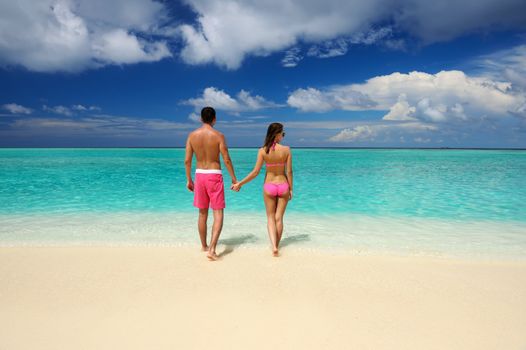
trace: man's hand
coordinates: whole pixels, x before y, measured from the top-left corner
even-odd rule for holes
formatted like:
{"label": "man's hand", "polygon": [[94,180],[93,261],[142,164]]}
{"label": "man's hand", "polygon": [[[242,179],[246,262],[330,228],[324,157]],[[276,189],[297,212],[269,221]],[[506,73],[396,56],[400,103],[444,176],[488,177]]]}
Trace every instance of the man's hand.
{"label": "man's hand", "polygon": [[194,191],[194,184],[192,180],[190,179],[191,180],[187,181],[187,185],[186,186],[189,191],[192,192]]}
{"label": "man's hand", "polygon": [[239,192],[239,189],[240,191],[242,185],[238,182],[234,183],[236,184],[232,184],[231,189],[237,192]]}

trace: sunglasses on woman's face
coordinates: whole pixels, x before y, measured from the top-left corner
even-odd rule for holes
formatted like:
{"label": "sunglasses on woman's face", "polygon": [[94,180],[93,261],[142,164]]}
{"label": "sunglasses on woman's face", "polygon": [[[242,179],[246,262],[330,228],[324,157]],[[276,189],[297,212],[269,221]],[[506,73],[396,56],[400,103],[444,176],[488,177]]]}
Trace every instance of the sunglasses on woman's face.
{"label": "sunglasses on woman's face", "polygon": [[282,132],[282,136],[285,137],[286,133],[284,132]]}

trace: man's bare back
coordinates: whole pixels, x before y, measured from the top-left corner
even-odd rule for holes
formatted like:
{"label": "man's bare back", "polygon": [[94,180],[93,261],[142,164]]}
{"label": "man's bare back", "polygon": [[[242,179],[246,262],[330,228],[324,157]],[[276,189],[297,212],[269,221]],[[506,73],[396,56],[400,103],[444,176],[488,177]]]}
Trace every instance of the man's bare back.
{"label": "man's bare back", "polygon": [[189,134],[187,141],[185,163],[187,166],[187,176],[190,176],[189,167],[191,164],[193,154],[195,153],[196,159],[196,168],[203,169],[221,169],[221,166],[219,156],[221,153],[225,165],[232,179],[232,183],[237,182],[234,172],[233,166],[229,154],[224,135],[217,130],[213,129],[212,125],[204,123],[201,127],[195,130]]}
{"label": "man's bare back", "polygon": [[221,143],[224,142],[224,137],[221,133],[206,125],[204,125],[189,134],[188,140],[195,154],[197,162],[196,167],[202,169],[221,169],[219,157]]}

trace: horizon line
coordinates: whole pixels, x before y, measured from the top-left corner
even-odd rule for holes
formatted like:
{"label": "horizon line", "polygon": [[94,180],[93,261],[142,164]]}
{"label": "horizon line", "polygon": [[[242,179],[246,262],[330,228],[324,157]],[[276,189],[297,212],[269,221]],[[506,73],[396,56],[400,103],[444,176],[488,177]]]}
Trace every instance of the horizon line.
{"label": "horizon line", "polygon": [[[371,147],[373,146],[365,147],[349,147],[327,146],[316,147],[314,146],[290,146],[295,149],[410,149],[419,150],[423,149],[434,150],[526,150],[526,148],[518,148],[504,147],[500,148],[496,147]],[[79,146],[81,147],[67,146],[34,147],[26,146],[17,147],[5,146],[0,146],[0,149],[79,149],[185,149],[185,146]],[[232,146],[228,149],[257,149],[261,146]]]}

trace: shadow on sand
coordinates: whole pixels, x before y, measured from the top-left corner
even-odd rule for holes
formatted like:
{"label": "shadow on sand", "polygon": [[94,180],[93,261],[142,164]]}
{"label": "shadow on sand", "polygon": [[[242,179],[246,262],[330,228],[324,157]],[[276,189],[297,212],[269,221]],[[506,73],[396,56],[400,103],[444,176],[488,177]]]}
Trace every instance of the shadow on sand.
{"label": "shadow on sand", "polygon": [[258,239],[255,235],[251,234],[247,234],[247,235],[240,236],[221,240],[220,243],[225,246],[225,248],[222,252],[218,254],[219,257],[223,257],[233,252],[235,248],[247,243],[253,243],[258,241]]}
{"label": "shadow on sand", "polygon": [[293,244],[297,244],[295,243],[310,241],[310,235],[306,234],[297,234],[299,235],[290,236],[283,238],[280,243],[280,247],[284,247]]}
{"label": "shadow on sand", "polygon": [[[218,254],[218,257],[223,257],[231,253],[238,247],[244,244],[249,243],[254,243],[258,241],[258,239],[254,234],[250,234],[240,236],[226,239],[220,241],[221,244],[225,246],[225,248],[222,252]],[[299,235],[290,236],[283,238],[280,243],[280,247],[285,247],[294,244],[303,242],[310,241],[310,235],[306,234],[297,234]]]}

